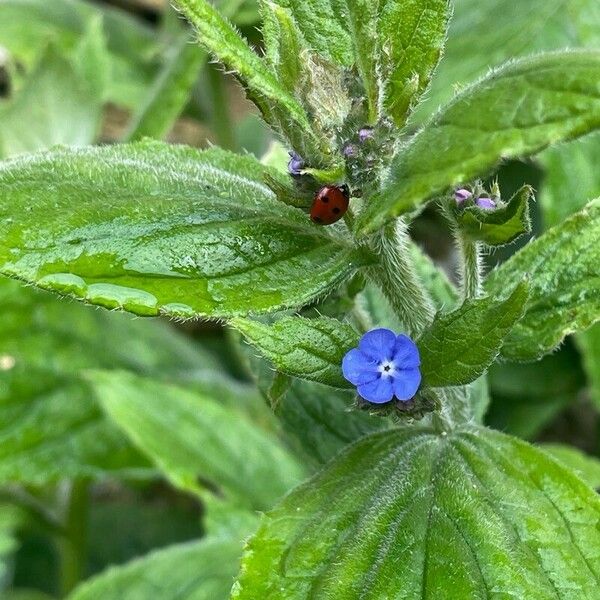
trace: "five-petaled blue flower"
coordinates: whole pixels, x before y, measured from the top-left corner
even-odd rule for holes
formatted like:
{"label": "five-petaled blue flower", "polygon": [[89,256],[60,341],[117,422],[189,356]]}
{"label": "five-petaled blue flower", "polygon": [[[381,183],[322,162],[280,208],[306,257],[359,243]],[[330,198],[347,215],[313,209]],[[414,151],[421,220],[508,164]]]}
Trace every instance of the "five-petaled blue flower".
{"label": "five-petaled blue flower", "polygon": [[372,330],[363,335],[357,348],[350,350],[345,356],[342,363],[343,376],[356,387],[361,397],[370,402],[379,404],[389,402],[394,396],[401,401],[408,401],[414,396],[421,382],[419,349],[407,335],[397,335],[391,330],[381,328]]}

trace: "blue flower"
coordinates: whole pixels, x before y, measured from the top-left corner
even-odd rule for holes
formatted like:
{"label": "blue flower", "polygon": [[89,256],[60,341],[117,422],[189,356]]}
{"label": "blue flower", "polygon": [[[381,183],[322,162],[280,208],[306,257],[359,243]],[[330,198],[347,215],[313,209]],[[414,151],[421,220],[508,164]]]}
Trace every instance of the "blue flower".
{"label": "blue flower", "polygon": [[356,386],[361,397],[370,402],[378,404],[389,402],[394,396],[401,401],[408,401],[414,396],[421,382],[419,349],[410,338],[403,334],[397,335],[391,330],[381,328],[372,330],[363,335],[357,348],[350,350],[345,356],[342,363],[343,377]]}

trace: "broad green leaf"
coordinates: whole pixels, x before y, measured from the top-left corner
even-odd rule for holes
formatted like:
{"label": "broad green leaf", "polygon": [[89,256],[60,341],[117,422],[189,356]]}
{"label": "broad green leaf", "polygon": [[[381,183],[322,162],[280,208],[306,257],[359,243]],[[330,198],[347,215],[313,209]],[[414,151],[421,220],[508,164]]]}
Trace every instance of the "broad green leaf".
{"label": "broad green leaf", "polygon": [[[385,108],[399,126],[403,126],[408,112],[428,86],[434,70],[440,59],[445,42],[447,26],[451,11],[449,0],[383,0],[377,29],[377,33],[382,44],[379,71],[385,87]],[[367,21],[368,17],[362,17]]]}
{"label": "broad green leaf", "polygon": [[0,272],[57,292],[71,295],[92,304],[122,309],[144,316],[162,314],[183,318],[199,316],[223,317],[271,311],[284,307],[301,306],[324,294],[370,259],[320,226],[313,225],[305,213],[279,202],[263,181],[265,174],[277,175],[249,156],[241,157],[215,149],[202,152],[190,148],[147,142],[130,145],[81,149],[62,149],[0,163]]}
{"label": "broad green leaf", "polygon": [[536,360],[556,347],[568,334],[586,329],[600,319],[600,292],[597,275],[600,256],[600,200],[595,200],[563,223],[553,228],[521,250],[489,275],[484,288],[492,295],[500,293],[514,285],[526,272],[530,279],[530,293],[524,316],[508,337],[502,349],[502,355],[509,360]]}
{"label": "broad green leaf", "polygon": [[[457,95],[454,100],[439,112],[404,146],[400,148],[392,164],[388,178],[381,193],[372,199],[357,221],[357,230],[362,233],[374,231],[394,216],[408,211],[455,186],[488,173],[503,159],[529,156],[539,152],[551,144],[577,137],[600,127],[600,101],[598,97],[598,82],[600,78],[600,51],[581,51],[548,54],[520,60],[498,69]],[[444,152],[432,152],[431,148],[443,148]]]}
{"label": "broad green leaf", "polygon": [[[333,0],[271,0],[271,3],[288,10],[302,34],[314,52],[328,60],[343,66],[350,67],[354,60],[352,41],[345,15],[348,15],[349,9],[348,4],[358,0],[344,0],[340,2]],[[266,44],[268,49],[278,43],[270,34],[274,31],[267,29]],[[267,4],[268,0],[261,0],[262,5]]]}
{"label": "broad green leaf", "polygon": [[352,387],[344,378],[341,371],[341,365],[344,355],[358,343],[359,336],[351,326],[338,320],[325,317],[313,319],[291,316],[277,320],[272,326],[247,319],[235,319],[231,324],[243,334],[249,343],[255,347],[282,372],[299,378],[322,383],[333,387],[344,388]]}
{"label": "broad green leaf", "polygon": [[193,392],[129,374],[97,371],[89,375],[99,401],[107,413],[127,434],[135,445],[177,486],[190,491],[199,492],[203,481],[209,481],[238,504],[261,510],[265,509],[302,478],[303,469],[277,442],[245,417],[221,406],[217,396]]}
{"label": "broad green leaf", "polygon": [[524,186],[506,203],[493,210],[481,209],[476,206],[470,206],[460,210],[459,206],[455,210],[456,218],[462,232],[468,240],[480,241],[489,246],[500,246],[508,244],[525,234],[531,233],[531,222],[529,214],[529,202],[533,197],[533,189],[529,186]]}
{"label": "broad green leaf", "polygon": [[389,429],[392,425],[390,420],[381,416],[374,416],[354,408],[355,394],[349,391],[333,390],[322,385],[296,381],[292,384],[275,409],[291,444],[305,461],[317,467],[326,463],[348,445],[370,433],[380,430]]}
{"label": "broad green leaf", "polygon": [[581,390],[585,385],[585,378],[580,365],[580,356],[568,345],[556,352],[543,357],[540,361],[533,363],[514,363],[499,361],[490,368],[489,375],[492,398],[491,406],[486,418],[487,425],[525,439],[533,439],[567,407],[575,403]]}
{"label": "broad green leaf", "polygon": [[552,443],[544,443],[540,447],[564,465],[576,473],[591,487],[595,489],[600,488],[600,462],[598,458],[587,455],[579,449],[562,444]]}
{"label": "broad green leaf", "polygon": [[199,541],[173,546],[152,553],[122,566],[113,567],[81,584],[68,596],[68,600],[138,600],[154,598],[162,600],[227,600],[238,567],[242,543],[237,540],[214,537]]}
{"label": "broad green leaf", "polygon": [[586,46],[591,48],[600,46],[600,7],[592,0],[528,0],[522,3],[511,0],[455,0],[444,56],[433,80],[427,99],[417,112],[417,119],[424,118],[442,104],[450,100],[456,87],[468,84],[485,73],[490,68],[519,56],[526,56],[538,52]]}
{"label": "broad green leaf", "polygon": [[131,141],[139,140],[145,137],[152,137],[161,140],[168,133],[184,108],[189,99],[200,70],[204,65],[207,59],[207,55],[187,34],[181,36],[174,48],[171,56],[160,72],[149,90],[145,101],[138,109],[134,115],[124,139]]}
{"label": "broad green leaf", "polygon": [[301,105],[279,83],[273,74],[255,52],[252,51],[246,42],[237,32],[231,24],[210,4],[205,0],[176,0],[176,4],[197,30],[199,34],[199,42],[229,68],[233,69],[256,97],[263,99],[284,111],[287,117],[295,122],[303,129],[310,133],[310,128],[307,115]]}
{"label": "broad green leaf", "polygon": [[597,527],[600,517],[600,499],[577,477],[541,451],[521,441],[477,426],[440,436],[419,428],[397,429],[368,436],[346,450],[315,477],[295,490],[265,517],[256,535],[247,543],[241,573],[232,593],[233,600],[329,598],[340,600],[363,598],[445,599],[502,598],[571,599],[596,598],[600,570],[600,538]]}
{"label": "broad green leaf", "polygon": [[0,45],[7,49],[13,59],[29,68],[35,64],[50,42],[62,50],[71,52],[74,59],[78,59],[81,41],[89,27],[98,17],[102,17],[104,33],[107,39],[110,67],[112,75],[108,83],[107,98],[125,106],[136,106],[141,100],[154,71],[153,60],[158,51],[158,41],[152,28],[121,10],[99,6],[78,0],[1,0],[0,5]]}
{"label": "broad green leaf", "polygon": [[528,286],[526,282],[519,283],[509,297],[501,302],[496,295],[480,299],[466,300],[461,307],[450,313],[438,313],[430,328],[426,330],[417,342],[421,358],[421,369],[424,385],[435,387],[462,385],[472,382],[484,373],[498,355],[506,337],[522,315],[528,295]]}
{"label": "broad green leaf", "polygon": [[[14,282],[3,279],[0,283],[0,311],[3,316],[0,322],[0,482],[17,482],[40,484],[66,477],[101,477],[108,471],[123,473],[142,467],[146,472],[149,466],[132,447],[125,437],[104,416],[92,397],[90,389],[79,377],[80,371],[90,368],[120,368],[172,379],[197,377],[201,367],[217,369],[217,364],[165,324],[149,320],[133,320],[130,316],[114,314],[55,299],[51,295],[24,288]],[[228,397],[219,386],[221,397]]]}
{"label": "broad green leaf", "polygon": [[67,144],[81,146],[89,144],[94,140],[101,118],[101,98],[73,64],[62,55],[54,47],[50,47],[36,68],[30,74],[25,84],[10,101],[0,104],[0,156],[5,157],[45,149],[58,144]]}

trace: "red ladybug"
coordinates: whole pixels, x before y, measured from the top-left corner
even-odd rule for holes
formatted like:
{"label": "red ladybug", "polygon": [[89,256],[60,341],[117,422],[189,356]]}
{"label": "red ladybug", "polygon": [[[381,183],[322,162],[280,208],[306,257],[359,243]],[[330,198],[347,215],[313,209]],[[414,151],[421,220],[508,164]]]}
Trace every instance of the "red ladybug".
{"label": "red ladybug", "polygon": [[344,185],[340,187],[331,185],[327,185],[318,190],[313,201],[310,213],[310,217],[313,222],[322,225],[330,225],[341,219],[348,209],[350,195],[348,187]]}

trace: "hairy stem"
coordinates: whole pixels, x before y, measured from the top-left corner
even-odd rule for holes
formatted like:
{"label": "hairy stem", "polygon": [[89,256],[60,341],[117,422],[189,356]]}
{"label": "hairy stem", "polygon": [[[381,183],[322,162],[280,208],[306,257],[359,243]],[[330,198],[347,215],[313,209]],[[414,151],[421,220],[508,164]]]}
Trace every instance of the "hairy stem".
{"label": "hairy stem", "polygon": [[457,237],[461,256],[461,288],[463,300],[475,298],[479,297],[481,293],[482,273],[482,252],[481,244],[475,241],[467,240],[459,233]]}
{"label": "hairy stem", "polygon": [[380,257],[379,264],[368,269],[368,275],[381,290],[404,325],[407,329],[409,334],[414,337],[425,329],[432,322],[435,311],[433,303],[420,281],[410,261],[410,253],[408,247],[409,240],[406,225],[401,219],[388,225],[374,238],[372,243],[374,252]]}

